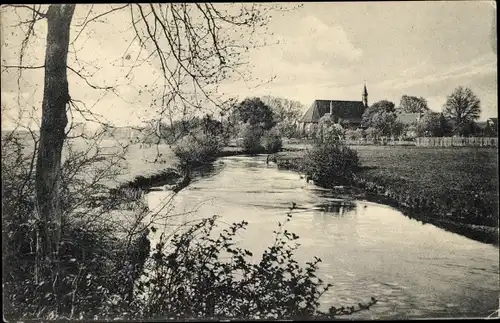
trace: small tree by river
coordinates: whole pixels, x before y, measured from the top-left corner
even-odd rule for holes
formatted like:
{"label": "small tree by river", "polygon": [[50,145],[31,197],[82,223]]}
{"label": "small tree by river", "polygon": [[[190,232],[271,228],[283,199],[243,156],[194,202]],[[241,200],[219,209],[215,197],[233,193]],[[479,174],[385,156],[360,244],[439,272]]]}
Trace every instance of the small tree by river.
{"label": "small tree by river", "polygon": [[317,141],[312,148],[306,152],[303,164],[303,170],[307,176],[320,186],[329,188],[338,184],[350,182],[355,171],[359,166],[359,160],[356,151],[337,141]]}

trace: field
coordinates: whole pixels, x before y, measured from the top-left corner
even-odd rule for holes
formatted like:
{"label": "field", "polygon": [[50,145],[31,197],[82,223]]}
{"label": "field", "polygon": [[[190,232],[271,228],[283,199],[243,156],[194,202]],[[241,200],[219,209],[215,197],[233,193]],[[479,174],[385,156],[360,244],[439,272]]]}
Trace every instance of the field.
{"label": "field", "polygon": [[357,146],[353,147],[358,153],[363,168],[361,175],[368,178],[381,180],[396,185],[402,183],[419,189],[430,195],[446,197],[452,192],[461,192],[472,199],[477,194],[481,194],[483,199],[498,206],[498,154],[496,149],[482,148],[427,148],[405,147],[369,146]]}

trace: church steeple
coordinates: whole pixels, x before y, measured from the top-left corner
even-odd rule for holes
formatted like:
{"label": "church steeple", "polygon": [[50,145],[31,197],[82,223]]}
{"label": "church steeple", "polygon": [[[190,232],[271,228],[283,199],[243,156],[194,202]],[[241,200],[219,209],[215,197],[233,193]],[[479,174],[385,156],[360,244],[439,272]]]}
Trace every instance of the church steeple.
{"label": "church steeple", "polygon": [[366,86],[366,82],[365,82],[363,91],[362,96],[362,100],[363,104],[365,107],[366,109],[368,106],[368,94]]}

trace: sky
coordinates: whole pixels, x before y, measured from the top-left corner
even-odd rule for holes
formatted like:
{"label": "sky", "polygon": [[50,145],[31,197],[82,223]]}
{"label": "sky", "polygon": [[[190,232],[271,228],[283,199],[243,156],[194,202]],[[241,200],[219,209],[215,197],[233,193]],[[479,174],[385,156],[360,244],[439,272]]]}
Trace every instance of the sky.
{"label": "sky", "polygon": [[[402,95],[424,96],[432,110],[441,111],[448,95],[458,86],[469,86],[481,101],[481,120],[497,116],[497,66],[496,43],[496,3],[489,1],[414,1],[410,2],[329,2],[306,3],[294,10],[275,13],[265,31],[256,34],[271,45],[249,51],[245,56],[250,63],[246,70],[252,78],[246,82],[234,79],[226,80],[219,85],[218,91],[229,97],[237,97],[240,101],[246,97],[270,95],[300,101],[308,108],[315,99],[360,100],[363,86],[366,81],[369,103],[386,99],[398,104]],[[95,84],[104,85],[127,84],[117,89],[117,95],[94,90],[72,72],[68,72],[71,97],[82,101],[95,113],[117,125],[137,124],[143,120],[154,117],[158,110],[150,93],[159,84],[160,68],[158,64],[147,62],[133,72],[125,82],[129,61],[125,59],[127,53],[147,59],[147,53],[139,51],[139,45],[131,39],[133,35],[125,11],[118,11],[88,25],[70,49],[68,64],[91,71],[93,65],[101,68],[90,80]],[[7,128],[13,123],[4,113],[17,116],[21,106],[24,112],[34,108],[39,119],[43,88],[43,69],[25,70],[19,93],[16,76],[11,70],[2,73],[2,126]],[[18,19],[15,15],[2,14],[2,64],[17,65],[22,33],[18,28],[8,27]],[[46,22],[42,20],[37,23],[25,64],[43,65],[46,30]],[[77,5],[70,38],[76,38],[89,5]],[[101,11],[108,10],[109,5],[97,5]]]}

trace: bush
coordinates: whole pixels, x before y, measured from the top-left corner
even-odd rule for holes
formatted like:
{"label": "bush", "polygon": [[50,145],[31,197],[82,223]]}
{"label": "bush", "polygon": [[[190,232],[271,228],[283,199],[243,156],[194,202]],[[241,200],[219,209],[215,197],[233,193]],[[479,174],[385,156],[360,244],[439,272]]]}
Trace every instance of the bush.
{"label": "bush", "polygon": [[245,153],[253,154],[260,153],[264,151],[264,147],[262,147],[261,143],[261,139],[264,131],[259,127],[257,126],[245,125],[241,132],[242,141],[241,145]]}
{"label": "bush", "polygon": [[319,135],[319,139],[323,141],[324,142],[336,142],[340,140],[344,137],[344,130],[341,125],[333,123],[332,121],[327,119],[328,120],[324,120],[320,121],[319,130],[318,128]]}
{"label": "bush", "polygon": [[[107,156],[106,160],[109,164],[100,162],[98,151],[95,155],[70,150],[62,166],[61,197],[61,206],[63,213],[62,233],[57,256],[45,257],[41,245],[42,226],[34,208],[34,162],[36,155],[33,143],[6,137],[2,139],[2,165],[3,211],[2,218],[4,270],[6,274],[3,280],[5,313],[5,317],[12,320],[25,319],[75,319],[83,317],[90,319],[95,315],[113,315],[112,309],[107,302],[111,296],[125,300],[138,276],[145,257],[138,256],[145,247],[137,243],[142,240],[140,223],[134,229],[135,233],[128,235],[126,239],[117,237],[116,223],[109,221],[109,208],[102,202],[90,207],[87,202],[96,202],[99,195],[103,193],[101,185],[96,185],[96,178],[102,181],[110,176],[115,177],[116,160],[122,156]],[[120,224],[128,231],[128,222],[122,220]]]}
{"label": "bush", "polygon": [[223,140],[217,136],[197,135],[190,134],[183,137],[178,141],[174,150],[175,155],[179,158],[179,162],[183,168],[203,165],[211,162],[215,160],[218,154],[223,149]]}
{"label": "bush", "polygon": [[335,183],[347,183],[351,181],[355,170],[359,167],[359,160],[356,152],[348,147],[340,143],[329,142],[321,143],[319,142],[314,145],[312,149],[307,151],[305,155],[303,170],[314,182],[320,186],[329,188],[335,185]]}
{"label": "bush", "polygon": [[364,130],[360,128],[356,129],[350,129],[346,130],[345,135],[345,139],[355,141],[362,140],[364,137]]}
{"label": "bush", "polygon": [[[144,316],[159,319],[184,319],[207,318],[232,319],[287,319],[324,317],[329,318],[339,314],[347,314],[369,307],[374,301],[356,310],[353,308],[349,310],[332,308],[329,313],[323,313],[318,310],[320,296],[330,288],[331,284],[325,285],[316,275],[320,259],[316,257],[303,269],[292,256],[299,245],[295,242],[299,237],[285,229],[283,224],[279,223],[274,244],[264,252],[260,261],[254,264],[250,258],[253,253],[239,247],[233,240],[248,223],[244,221],[232,225],[213,239],[211,234],[216,225],[216,217],[211,217],[193,226],[181,235],[176,235],[168,246],[160,239],[153,253],[147,277],[140,285],[139,289],[146,295],[143,300]],[[288,213],[287,222],[291,219],[292,215]]]}
{"label": "bush", "polygon": [[274,131],[271,131],[267,133],[262,137],[262,144],[266,152],[270,154],[278,152],[282,149],[282,145],[283,146],[281,137]]}

